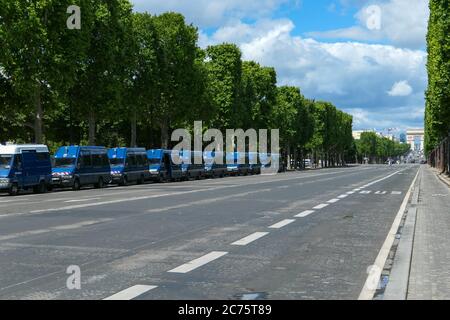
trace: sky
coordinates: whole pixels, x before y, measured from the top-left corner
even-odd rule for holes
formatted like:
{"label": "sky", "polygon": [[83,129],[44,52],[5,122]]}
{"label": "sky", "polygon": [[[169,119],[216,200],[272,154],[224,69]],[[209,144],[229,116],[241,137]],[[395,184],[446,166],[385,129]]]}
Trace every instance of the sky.
{"label": "sky", "polygon": [[376,129],[382,131],[389,128],[400,131],[410,128],[423,128],[424,108],[424,95],[427,84],[426,61],[426,36],[429,11],[428,0],[187,0],[132,0],[136,11],[146,11],[153,14],[174,11],[184,14],[188,23],[192,23],[199,28],[199,46],[204,47],[225,42],[235,43],[241,48],[244,60],[254,60],[265,66],[276,67],[279,85],[297,85],[307,98],[329,101],[354,116],[354,129]]}

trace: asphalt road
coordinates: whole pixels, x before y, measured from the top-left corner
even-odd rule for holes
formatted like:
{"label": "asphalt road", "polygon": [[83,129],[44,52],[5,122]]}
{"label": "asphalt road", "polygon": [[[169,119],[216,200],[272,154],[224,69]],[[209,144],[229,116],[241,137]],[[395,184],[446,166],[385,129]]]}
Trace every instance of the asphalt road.
{"label": "asphalt road", "polygon": [[[235,177],[168,184],[157,184],[57,192],[39,195],[25,194],[16,197],[0,196],[0,299],[104,299],[108,297],[126,299],[269,299],[357,299],[366,280],[368,267],[374,263],[404,198],[419,168],[413,165],[394,166],[365,166],[282,174],[274,176]],[[68,266],[79,266],[81,273],[81,289],[68,289],[66,282],[70,275],[66,273]]]}

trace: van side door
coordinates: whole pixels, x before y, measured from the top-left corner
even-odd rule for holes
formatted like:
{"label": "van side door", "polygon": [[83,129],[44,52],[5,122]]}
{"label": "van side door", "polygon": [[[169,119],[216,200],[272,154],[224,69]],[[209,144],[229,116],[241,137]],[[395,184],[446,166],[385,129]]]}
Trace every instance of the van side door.
{"label": "van side door", "polygon": [[25,149],[22,153],[22,170],[23,184],[25,187],[28,186],[34,186],[38,184],[39,182],[40,175],[39,175],[37,166],[36,162],[36,153],[34,150],[30,151],[25,151]]}
{"label": "van side door", "polygon": [[78,171],[80,178],[80,183],[83,185],[92,183],[92,159],[91,154],[89,151],[83,150],[85,151],[80,151],[78,170]]}

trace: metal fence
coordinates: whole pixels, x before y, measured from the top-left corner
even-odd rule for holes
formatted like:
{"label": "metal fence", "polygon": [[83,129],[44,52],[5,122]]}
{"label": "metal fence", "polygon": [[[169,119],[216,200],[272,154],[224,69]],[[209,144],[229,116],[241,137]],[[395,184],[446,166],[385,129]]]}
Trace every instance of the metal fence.
{"label": "metal fence", "polygon": [[437,169],[442,173],[450,174],[450,137],[448,137],[440,143],[438,147],[431,152],[429,158],[429,164],[433,167]]}

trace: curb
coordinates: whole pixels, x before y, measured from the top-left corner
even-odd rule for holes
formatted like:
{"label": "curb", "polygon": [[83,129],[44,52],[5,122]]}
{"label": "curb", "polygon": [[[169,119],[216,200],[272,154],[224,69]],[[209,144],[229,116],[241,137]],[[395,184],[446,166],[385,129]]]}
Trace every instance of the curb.
{"label": "curb", "polygon": [[383,300],[407,300],[408,292],[410,271],[413,252],[417,214],[417,207],[420,191],[420,186],[422,171],[421,171],[420,176],[414,187],[414,191],[411,200],[405,212],[406,218],[405,222],[399,233],[401,237],[396,251],[389,277],[389,281],[387,285],[383,296]]}

